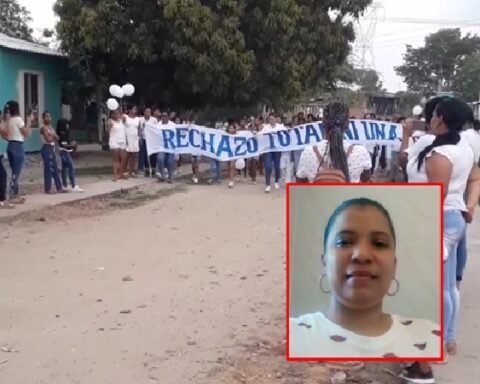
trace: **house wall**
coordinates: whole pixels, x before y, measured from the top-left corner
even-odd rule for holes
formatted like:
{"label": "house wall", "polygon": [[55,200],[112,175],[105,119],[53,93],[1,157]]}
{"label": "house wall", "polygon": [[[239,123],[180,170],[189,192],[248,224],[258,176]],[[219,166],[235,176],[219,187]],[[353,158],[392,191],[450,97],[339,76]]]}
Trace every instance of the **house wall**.
{"label": "house wall", "polygon": [[[61,114],[61,81],[68,76],[68,62],[65,58],[36,54],[20,51],[12,50],[0,47],[0,105],[2,108],[8,100],[19,100],[20,96],[20,89],[19,75],[20,71],[24,71],[42,74],[43,79],[43,94],[44,99],[43,110],[49,110],[55,123]],[[39,151],[41,146],[41,141],[39,133],[39,129],[34,129],[25,142],[25,148],[27,152]],[[0,151],[4,151],[7,143],[0,138]],[[39,92],[42,92],[42,88],[39,86]],[[43,96],[39,93],[39,99]],[[39,111],[40,115],[44,111]]]}

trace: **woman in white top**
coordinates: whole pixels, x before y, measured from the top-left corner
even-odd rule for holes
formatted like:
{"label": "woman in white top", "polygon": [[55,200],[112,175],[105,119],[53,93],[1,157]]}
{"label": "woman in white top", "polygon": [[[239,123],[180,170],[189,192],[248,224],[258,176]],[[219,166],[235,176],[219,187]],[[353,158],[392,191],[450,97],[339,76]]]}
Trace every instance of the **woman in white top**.
{"label": "woman in white top", "polygon": [[[0,150],[0,209],[11,209],[15,207],[15,206],[7,201],[7,172],[3,164],[4,155]],[[0,109],[0,138],[7,140],[7,135],[6,124],[3,120]]]}
{"label": "woman in white top", "polygon": [[127,162],[128,176],[137,177],[138,158],[139,150],[139,139],[140,119],[137,115],[137,110],[136,106],[130,105],[127,108],[127,114],[123,116],[124,123],[126,132],[127,146],[126,150],[127,152]]}
{"label": "woman in white top", "polygon": [[10,201],[15,204],[20,204],[25,202],[24,198],[20,197],[19,184],[20,175],[24,165],[25,159],[24,140],[29,136],[31,129],[31,124],[34,118],[32,113],[27,119],[27,123],[25,124],[20,116],[19,104],[15,101],[8,101],[4,108],[4,116],[6,123],[7,138],[8,142],[7,151],[7,155],[11,171],[10,196]]}
{"label": "woman in white top", "polygon": [[[264,158],[265,176],[266,183],[265,192],[268,193],[271,191],[271,176],[274,168],[275,174],[275,189],[280,189],[279,182],[281,175],[280,163],[282,152],[276,152],[268,152],[264,154]],[[270,114],[268,118],[268,124],[264,125],[259,133],[263,134],[276,131],[285,129],[284,125],[278,123],[275,114]]]}
{"label": "woman in white top", "polygon": [[[411,147],[405,148],[413,131],[413,123],[410,119],[404,128],[401,150],[405,152],[402,162],[408,156],[407,170],[409,182],[423,182],[440,183],[444,185],[443,207],[444,211],[444,274],[443,278],[444,290],[444,341],[446,351],[451,354],[456,354],[456,323],[458,311],[458,292],[456,288],[456,272],[457,248],[466,228],[466,223],[472,220],[480,191],[480,172],[478,165],[474,163],[474,155],[468,143],[462,139],[460,133],[465,125],[470,120],[471,110],[467,104],[455,98],[436,98],[429,101],[425,108],[427,122],[429,126],[429,134],[425,135]],[[465,205],[464,194],[468,183],[469,189],[469,196]]]}
{"label": "woman in white top", "polygon": [[121,118],[120,110],[116,110],[110,112],[110,118],[107,123],[107,127],[109,136],[109,145],[113,158],[113,170],[114,176],[113,181],[117,181],[119,179],[125,179],[125,173],[127,157],[126,150],[126,133],[124,124]]}
{"label": "woman in white top", "polygon": [[429,357],[434,358],[440,356],[440,327],[431,321],[420,319],[404,318],[383,311],[383,301],[386,296],[394,296],[400,288],[400,284],[396,278],[397,259],[396,250],[397,238],[392,220],[387,210],[379,202],[366,198],[356,198],[344,202],[338,206],[330,217],[325,228],[323,240],[324,253],[321,257],[324,270],[319,282],[321,291],[330,296],[329,306],[325,313],[318,312],[289,319],[289,358],[316,357],[345,358]]}
{"label": "woman in white top", "polygon": [[[347,182],[357,183],[360,182],[370,182],[371,176],[372,160],[368,151],[363,145],[354,145],[344,142],[344,134],[348,128],[349,122],[349,109],[345,104],[337,102],[328,104],[324,110],[324,117],[323,121],[324,129],[324,140],[316,146],[321,156],[335,169],[342,171]],[[302,182],[313,182],[318,172],[320,163],[313,146],[305,149],[300,158],[297,173],[297,181]]]}

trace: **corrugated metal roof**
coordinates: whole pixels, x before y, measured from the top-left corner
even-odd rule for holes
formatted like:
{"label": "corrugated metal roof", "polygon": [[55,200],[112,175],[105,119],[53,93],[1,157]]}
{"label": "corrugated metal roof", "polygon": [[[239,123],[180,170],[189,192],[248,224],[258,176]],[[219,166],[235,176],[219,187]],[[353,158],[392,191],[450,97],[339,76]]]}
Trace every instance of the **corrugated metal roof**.
{"label": "corrugated metal roof", "polygon": [[0,33],[0,47],[10,48],[9,49],[21,51],[45,55],[53,56],[66,57],[63,53],[42,45],[40,44],[30,42],[15,38],[10,37],[6,35]]}

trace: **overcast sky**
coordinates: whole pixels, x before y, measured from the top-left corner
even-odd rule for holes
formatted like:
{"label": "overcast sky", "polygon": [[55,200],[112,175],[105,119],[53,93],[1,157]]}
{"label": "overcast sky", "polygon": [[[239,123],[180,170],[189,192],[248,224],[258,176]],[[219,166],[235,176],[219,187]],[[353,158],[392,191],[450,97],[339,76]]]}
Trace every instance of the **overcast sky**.
{"label": "overcast sky", "polygon": [[[375,69],[380,72],[385,87],[392,92],[406,89],[400,78],[395,75],[394,68],[402,63],[402,55],[405,51],[405,44],[411,44],[415,46],[421,46],[425,36],[438,30],[443,26],[436,25],[405,23],[398,23],[382,21],[383,17],[387,17],[418,19],[453,20],[451,21],[468,20],[480,23],[480,15],[477,17],[480,0],[380,0],[384,8],[378,10],[378,20],[375,31],[374,47]],[[31,12],[33,20],[33,27],[36,33],[44,28],[52,28],[55,24],[55,18],[52,8],[56,0],[17,0]],[[463,33],[472,32],[480,34],[480,27],[462,28]],[[365,27],[369,23],[362,23]],[[455,27],[450,25],[447,27]]]}

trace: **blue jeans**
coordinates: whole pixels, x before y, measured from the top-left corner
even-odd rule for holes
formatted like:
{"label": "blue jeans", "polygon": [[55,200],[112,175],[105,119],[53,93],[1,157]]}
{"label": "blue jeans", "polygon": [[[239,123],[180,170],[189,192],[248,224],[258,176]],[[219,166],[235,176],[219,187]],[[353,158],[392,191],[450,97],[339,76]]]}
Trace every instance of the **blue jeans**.
{"label": "blue jeans", "polygon": [[56,159],[54,148],[54,146],[48,144],[44,144],[41,150],[41,154],[43,159],[44,167],[44,189],[45,193],[49,193],[51,189],[52,183],[52,177],[54,181],[57,191],[62,191],[62,184],[60,180],[58,165]]}
{"label": "blue jeans", "polygon": [[24,146],[23,142],[15,141],[9,141],[7,148],[7,155],[12,174],[11,178],[10,189],[10,198],[16,198],[19,194],[19,181],[21,173],[25,160],[25,155]]}
{"label": "blue jeans", "polygon": [[462,281],[463,277],[463,273],[466,265],[467,259],[467,231],[465,230],[464,234],[458,245],[457,252],[457,258],[456,277],[458,282]]}
{"label": "blue jeans", "polygon": [[139,144],[139,164],[138,169],[141,171],[147,170],[150,168],[149,163],[148,152],[147,154],[146,140],[144,139],[140,139]]}
{"label": "blue jeans", "polygon": [[213,159],[211,159],[210,164],[210,170],[211,178],[213,182],[220,182],[221,169],[221,165],[220,161]]}
{"label": "blue jeans", "polygon": [[457,253],[458,247],[466,230],[466,223],[460,211],[454,210],[449,210],[444,212],[444,241],[446,249],[448,253],[448,257],[444,264],[444,342],[446,343],[455,340],[456,323],[458,318],[459,300],[456,284],[457,260]]}
{"label": "blue jeans", "polygon": [[75,188],[76,184],[75,179],[75,171],[73,163],[70,152],[62,151],[60,151],[60,156],[62,165],[61,174],[62,179],[62,183],[65,188],[68,186],[67,181],[67,173],[72,188]]}
{"label": "blue jeans", "polygon": [[264,162],[265,170],[266,186],[270,186],[271,181],[271,177],[273,168],[275,169],[275,184],[280,180],[281,174],[280,166],[281,152],[269,152],[265,153]]}
{"label": "blue jeans", "polygon": [[175,154],[173,153],[165,153],[161,152],[157,154],[157,165],[159,169],[160,173],[162,179],[165,179],[165,168],[167,168],[168,174],[168,178],[170,181],[173,177],[173,175],[175,164]]}

